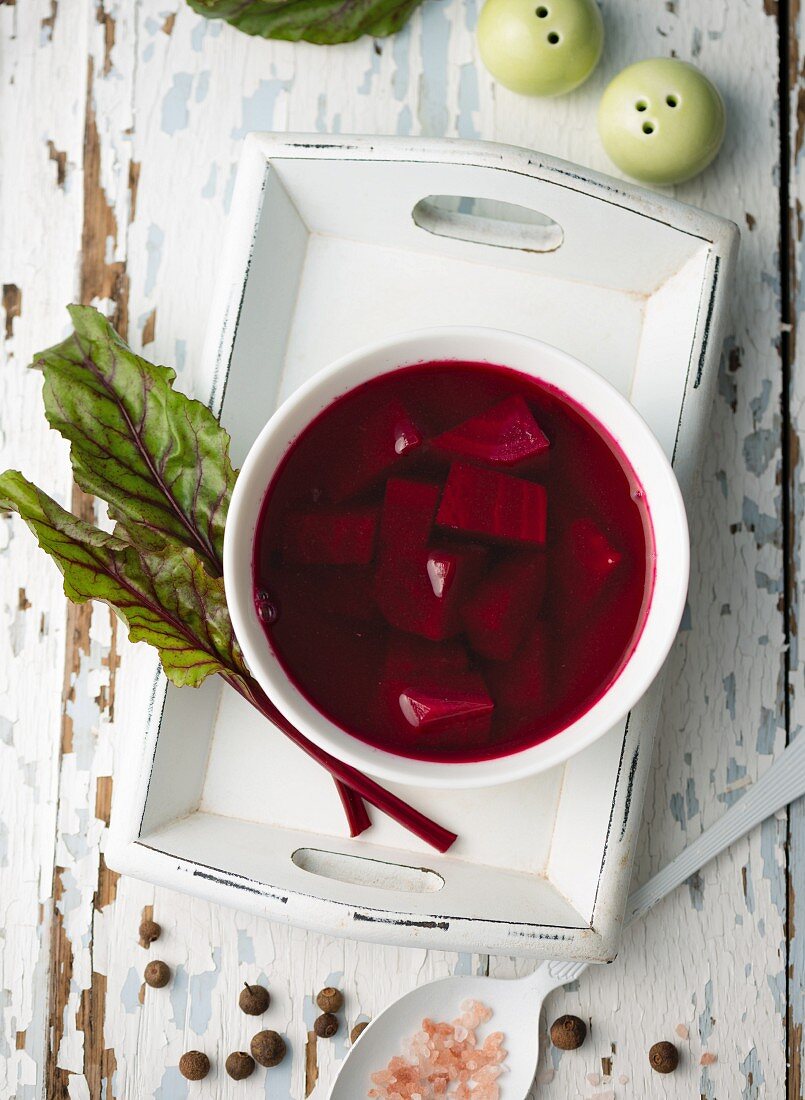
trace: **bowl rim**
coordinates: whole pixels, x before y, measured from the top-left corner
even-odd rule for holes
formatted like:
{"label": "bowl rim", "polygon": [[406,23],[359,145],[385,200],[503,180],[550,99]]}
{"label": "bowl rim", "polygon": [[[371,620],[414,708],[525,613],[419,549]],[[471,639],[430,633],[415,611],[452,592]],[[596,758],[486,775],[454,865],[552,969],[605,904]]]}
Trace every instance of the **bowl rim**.
{"label": "bowl rim", "polygon": [[[675,638],[687,597],[690,547],[685,505],[672,466],[649,426],[628,400],[597,372],[568,353],[531,336],[488,327],[452,325],[408,331],[369,343],[342,356],[304,382],[274,412],[248,451],[232,495],[224,533],[224,587],[234,630],[249,670],[286,718],[312,741],[342,761],[383,780],[423,787],[458,789],[483,787],[518,780],[561,764],[590,745],[623,720],[656,678]],[[275,471],[293,441],[320,411],[362,382],[395,369],[433,360],[475,361],[507,366],[557,386],[598,420],[617,443],[647,493],[654,537],[654,589],[640,635],[616,680],[584,714],[545,741],[499,757],[466,763],[429,761],[397,755],[364,742],[326,718],[295,687],[271,649],[253,606],[252,560],[254,536],[262,504]],[[528,359],[531,370],[519,365]]]}

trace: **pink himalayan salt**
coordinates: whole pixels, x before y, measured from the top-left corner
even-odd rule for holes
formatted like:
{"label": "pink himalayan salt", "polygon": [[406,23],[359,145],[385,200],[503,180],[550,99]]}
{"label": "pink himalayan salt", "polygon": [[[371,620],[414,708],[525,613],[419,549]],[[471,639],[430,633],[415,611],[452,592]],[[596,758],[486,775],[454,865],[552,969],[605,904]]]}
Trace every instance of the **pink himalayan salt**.
{"label": "pink himalayan salt", "polygon": [[503,1045],[503,1032],[492,1032],[478,1045],[477,1028],[492,1017],[492,1011],[481,1002],[468,1000],[460,1005],[461,1016],[450,1024],[425,1018],[420,1029],[407,1042],[404,1056],[394,1056],[386,1068],[371,1074],[372,1086],[367,1095],[372,1100],[438,1100],[443,1097],[449,1100],[500,1100],[500,1090],[497,1079],[503,1070],[507,1053]]}

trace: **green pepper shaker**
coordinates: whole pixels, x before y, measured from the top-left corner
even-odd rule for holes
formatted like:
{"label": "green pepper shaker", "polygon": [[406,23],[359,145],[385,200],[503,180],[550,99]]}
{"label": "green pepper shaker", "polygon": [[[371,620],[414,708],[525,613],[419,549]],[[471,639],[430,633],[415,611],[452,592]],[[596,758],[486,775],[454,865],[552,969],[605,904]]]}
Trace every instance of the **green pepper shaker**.
{"label": "green pepper shaker", "polygon": [[487,0],[480,14],[477,36],[480,53],[485,66],[498,81],[517,93],[535,96],[557,96],[570,91],[585,81],[594,69],[599,59],[603,43],[603,22],[595,0]]}
{"label": "green pepper shaker", "polygon": [[657,184],[675,184],[691,178],[703,170],[715,157],[722,143],[725,130],[725,108],[720,94],[714,84],[695,66],[677,59],[655,58],[635,63],[621,71],[609,84],[603,95],[598,116],[599,131],[607,154],[624,173],[640,181]]}

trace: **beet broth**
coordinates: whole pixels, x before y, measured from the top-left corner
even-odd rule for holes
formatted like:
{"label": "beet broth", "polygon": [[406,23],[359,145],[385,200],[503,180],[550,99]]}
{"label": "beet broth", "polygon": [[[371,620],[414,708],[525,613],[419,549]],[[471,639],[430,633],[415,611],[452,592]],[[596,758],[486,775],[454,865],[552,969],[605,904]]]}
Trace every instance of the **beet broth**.
{"label": "beet broth", "polygon": [[615,680],[636,644],[649,602],[654,573],[650,518],[640,485],[620,451],[598,423],[558,390],[509,368],[476,363],[436,362],[397,369],[353,389],[322,412],[293,443],[266,493],[255,538],[253,572],[255,599],[266,636],[292,683],[323,715],[360,739],[396,754],[436,761],[476,761],[509,754],[549,738],[586,712]]}

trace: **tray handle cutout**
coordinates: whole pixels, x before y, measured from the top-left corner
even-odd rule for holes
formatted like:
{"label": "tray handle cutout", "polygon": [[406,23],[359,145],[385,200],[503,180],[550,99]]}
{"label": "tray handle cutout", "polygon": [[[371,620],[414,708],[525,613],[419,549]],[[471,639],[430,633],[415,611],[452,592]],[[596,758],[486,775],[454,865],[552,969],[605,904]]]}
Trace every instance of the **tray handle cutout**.
{"label": "tray handle cutout", "polygon": [[564,236],[562,227],[547,215],[529,208],[497,200],[457,196],[433,195],[422,199],[413,207],[412,218],[418,227],[432,234],[466,241],[470,243],[531,252],[545,253],[555,251],[561,246]]}
{"label": "tray handle cutout", "polygon": [[445,883],[441,875],[427,868],[397,864],[370,858],[305,847],[295,850],[291,856],[293,863],[300,869],[312,874],[349,884],[410,893],[432,893],[441,890]]}

